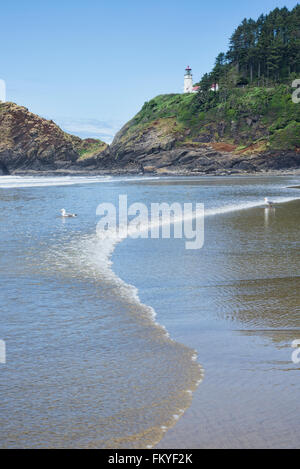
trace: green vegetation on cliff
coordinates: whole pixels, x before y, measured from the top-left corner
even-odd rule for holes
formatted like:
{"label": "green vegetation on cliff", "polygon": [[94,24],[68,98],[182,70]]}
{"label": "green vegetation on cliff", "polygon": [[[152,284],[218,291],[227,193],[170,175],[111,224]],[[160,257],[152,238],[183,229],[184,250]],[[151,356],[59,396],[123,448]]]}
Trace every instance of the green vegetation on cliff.
{"label": "green vegetation on cliff", "polygon": [[246,147],[264,141],[264,146],[260,145],[260,150],[276,150],[300,148],[300,104],[292,103],[292,87],[283,84],[270,88],[249,86],[242,88],[232,88],[224,100],[221,91],[217,93],[210,91],[204,100],[201,94],[181,94],[161,95],[144,104],[141,110],[132,121],[128,131],[129,135],[158,124],[160,120],[170,124],[165,126],[165,130],[176,135],[178,145],[190,143],[194,145],[213,142],[222,142]]}
{"label": "green vegetation on cliff", "polygon": [[81,139],[78,137],[71,136],[73,141],[74,146],[79,156],[78,161],[81,161],[93,158],[98,155],[105,150],[108,146],[106,143],[100,140],[91,138]]}
{"label": "green vegetation on cliff", "polygon": [[[300,146],[300,104],[295,104],[292,100],[292,83],[295,78],[300,78],[300,5],[290,11],[286,8],[276,9],[266,16],[262,15],[257,21],[245,19],[231,37],[229,50],[226,54],[222,53],[217,57],[215,66],[211,73],[205,74],[199,83],[199,91],[194,94],[177,94],[161,95],[145,103],[142,109],[130,122],[121,139],[125,145],[129,138],[137,141],[146,130],[160,129],[160,138],[169,135],[175,138],[177,146],[189,144],[195,147],[208,143],[224,143],[232,146],[232,151],[243,152],[254,150],[261,152],[268,150],[298,150]],[[212,84],[219,82],[219,92],[210,91]]]}

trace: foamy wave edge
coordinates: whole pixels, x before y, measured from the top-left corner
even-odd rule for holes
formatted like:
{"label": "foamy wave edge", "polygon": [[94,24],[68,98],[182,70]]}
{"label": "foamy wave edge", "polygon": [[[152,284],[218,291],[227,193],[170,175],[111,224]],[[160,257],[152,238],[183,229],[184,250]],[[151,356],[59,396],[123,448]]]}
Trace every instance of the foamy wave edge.
{"label": "foamy wave edge", "polygon": [[[101,249],[97,249],[98,252],[105,253],[106,260],[102,258],[100,261],[103,267],[103,261],[106,263],[108,276],[119,286],[121,292],[130,297],[141,307],[147,310],[150,318],[156,327],[163,331],[166,339],[175,342],[170,336],[166,328],[156,320],[157,313],[153,307],[142,303],[138,293],[138,289],[133,285],[127,283],[115,274],[112,268],[112,264],[111,257],[117,245],[127,238],[121,228],[118,235],[109,232],[103,237],[98,237],[98,240],[105,244],[106,249],[103,250],[103,243]],[[146,446],[146,448],[153,448],[160,442],[166,432],[176,424],[190,406],[192,401],[192,396],[195,391],[202,382],[205,375],[205,371],[201,364],[197,363],[199,370],[199,379],[194,383],[195,389],[188,389],[185,391],[191,398],[189,405],[182,409],[178,409],[178,412],[172,416],[172,421],[167,425],[161,425],[161,434],[159,438],[151,444]],[[243,202],[238,204],[225,206],[206,210],[204,214],[207,217],[225,214],[237,211],[250,209],[265,206],[264,201],[259,200],[255,201]],[[127,234],[131,235],[140,232],[151,229],[152,226],[162,226],[165,224],[160,221],[137,228],[132,227]],[[275,204],[287,203],[296,200],[300,200],[300,197],[279,197],[273,198]],[[191,360],[193,363],[197,362],[198,356],[197,351],[185,346],[183,346],[190,350],[191,356]],[[173,218],[172,222],[174,223],[196,217],[194,215],[177,219]]]}
{"label": "foamy wave edge", "polygon": [[[189,388],[184,391],[188,398],[186,406],[179,407],[175,413],[171,415],[168,423],[162,422],[160,427],[157,428],[158,436],[143,447],[148,448],[153,448],[160,442],[166,432],[175,425],[191,404],[193,394],[204,379],[205,371],[201,364],[197,362],[198,358],[198,352],[172,339],[166,328],[156,320],[157,314],[154,308],[143,303],[139,296],[138,289],[133,285],[129,284],[124,281],[113,271],[112,267],[113,263],[111,259],[117,245],[127,238],[122,232],[118,234],[108,231],[104,237],[98,234],[88,235],[82,238],[83,244],[81,252],[85,252],[81,260],[84,264],[88,263],[94,272],[94,276],[97,276],[96,272],[101,273],[101,278],[108,280],[110,284],[115,285],[118,289],[120,296],[138,305],[143,311],[147,313],[148,318],[153,324],[157,328],[162,332],[165,340],[177,343],[189,351],[191,363],[198,366],[198,377]],[[258,200],[256,201],[249,201],[231,205],[210,209],[205,211],[205,217],[220,215],[236,211],[256,208],[264,205],[264,201]],[[300,197],[274,197],[274,203],[285,203],[300,199]],[[134,234],[135,230],[140,232],[144,227],[136,229],[132,226],[130,234]],[[78,252],[77,239],[73,249]],[[172,220],[173,223],[182,221],[182,218]],[[152,227],[147,224],[144,228],[148,230]],[[137,440],[140,438],[137,433],[133,438]],[[157,223],[161,226],[164,224],[160,221]],[[187,220],[191,216],[183,218]]]}

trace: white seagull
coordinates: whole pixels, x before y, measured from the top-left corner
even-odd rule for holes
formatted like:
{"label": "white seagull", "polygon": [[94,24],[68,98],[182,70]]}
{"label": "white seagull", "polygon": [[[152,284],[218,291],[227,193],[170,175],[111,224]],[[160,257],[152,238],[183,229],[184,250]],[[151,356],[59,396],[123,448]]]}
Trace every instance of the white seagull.
{"label": "white seagull", "polygon": [[267,206],[271,208],[273,207],[274,203],[273,201],[270,201],[266,196],[265,199],[264,199]]}
{"label": "white seagull", "polygon": [[77,214],[73,214],[67,213],[65,209],[61,209],[61,216],[65,218],[72,218],[77,217]]}

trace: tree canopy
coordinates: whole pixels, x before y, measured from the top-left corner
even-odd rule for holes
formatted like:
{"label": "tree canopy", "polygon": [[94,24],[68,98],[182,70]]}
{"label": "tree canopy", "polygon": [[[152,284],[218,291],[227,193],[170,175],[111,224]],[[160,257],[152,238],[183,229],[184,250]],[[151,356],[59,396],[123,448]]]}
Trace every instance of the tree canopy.
{"label": "tree canopy", "polygon": [[252,19],[244,19],[231,36],[227,53],[220,53],[216,59],[215,65],[211,73],[205,74],[200,83],[202,91],[207,91],[212,83],[217,81],[225,85],[244,86],[251,83],[260,86],[283,83],[300,73],[300,5],[298,4],[290,11],[286,8],[277,8],[266,15],[261,15],[256,21]]}

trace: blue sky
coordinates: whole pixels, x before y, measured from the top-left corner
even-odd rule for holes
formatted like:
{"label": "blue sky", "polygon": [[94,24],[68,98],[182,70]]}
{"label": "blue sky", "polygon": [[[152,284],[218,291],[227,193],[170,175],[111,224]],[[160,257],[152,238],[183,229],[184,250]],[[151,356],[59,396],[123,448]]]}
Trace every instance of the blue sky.
{"label": "blue sky", "polygon": [[100,0],[70,1],[12,0],[1,4],[1,65],[0,78],[7,82],[7,100],[26,106],[33,112],[54,120],[67,131],[83,137],[94,136],[109,142],[116,131],[140,109],[144,102],[159,94],[182,92],[184,68],[189,64],[192,68],[195,81],[212,68],[215,58],[219,52],[227,50],[229,37],[244,17],[256,18],[262,13],[266,13],[277,7],[293,8],[298,2],[287,0],[252,0],[248,2],[237,0],[191,1],[165,0]]}

